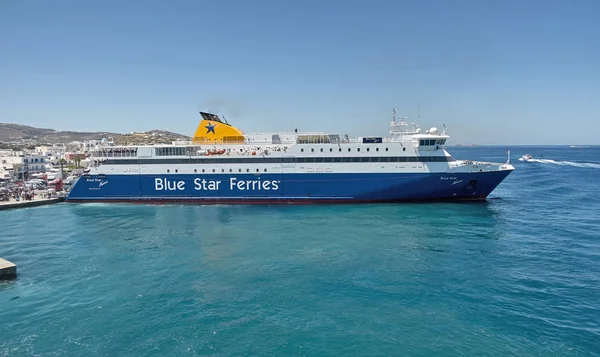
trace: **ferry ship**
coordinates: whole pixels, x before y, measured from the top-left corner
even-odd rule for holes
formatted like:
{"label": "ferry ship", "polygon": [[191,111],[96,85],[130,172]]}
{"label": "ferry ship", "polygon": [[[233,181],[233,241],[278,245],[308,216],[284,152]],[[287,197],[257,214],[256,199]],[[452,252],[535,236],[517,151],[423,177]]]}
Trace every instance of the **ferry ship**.
{"label": "ferry ship", "polygon": [[441,133],[434,127],[424,131],[414,123],[409,124],[405,118],[396,119],[396,112],[394,108],[388,137],[366,137],[350,138],[347,134],[309,132],[246,134],[215,114],[200,112],[202,119],[191,141],[182,145],[122,146],[98,147],[90,156],[92,164],[73,186],[67,197],[67,202],[134,202],[163,203],[180,202],[206,204],[314,203],[372,203],[422,201],[484,200],[514,169],[509,160],[505,163],[484,162],[454,159],[445,148],[448,137],[445,124]]}

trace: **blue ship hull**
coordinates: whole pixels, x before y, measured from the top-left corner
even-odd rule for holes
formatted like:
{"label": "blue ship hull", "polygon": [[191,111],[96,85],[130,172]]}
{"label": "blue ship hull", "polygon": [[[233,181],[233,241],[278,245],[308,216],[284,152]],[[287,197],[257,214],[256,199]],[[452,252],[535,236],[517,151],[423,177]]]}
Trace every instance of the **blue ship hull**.
{"label": "blue ship hull", "polygon": [[67,197],[67,202],[136,202],[159,203],[182,202],[207,204],[216,203],[245,204],[276,203],[351,203],[465,200],[483,200],[502,182],[511,171],[500,171],[465,173],[370,173],[341,174],[327,173],[295,174],[269,174],[145,175],[90,175],[80,177]]}

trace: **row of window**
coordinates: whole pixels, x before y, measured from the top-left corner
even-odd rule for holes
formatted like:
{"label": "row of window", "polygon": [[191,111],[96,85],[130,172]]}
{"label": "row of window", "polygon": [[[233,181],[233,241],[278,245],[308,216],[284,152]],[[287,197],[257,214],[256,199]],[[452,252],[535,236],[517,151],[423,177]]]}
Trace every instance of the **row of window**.
{"label": "row of window", "polygon": [[[234,170],[230,168],[228,171],[230,173],[234,172]],[[212,173],[216,173],[216,169],[212,168]],[[250,172],[250,169],[248,168],[244,170],[248,173]],[[256,168],[256,173],[260,173],[260,169]],[[169,168],[165,171],[168,173],[172,172],[171,171]],[[201,169],[201,172],[204,173],[206,172],[206,169]],[[221,169],[221,172],[224,173],[227,171],[225,169]],[[243,172],[243,169],[238,169],[238,172],[241,173]],[[198,169],[194,169],[194,173],[198,173]],[[178,169],[175,169],[174,172],[177,173],[178,173]],[[264,172],[266,173],[267,171],[266,167],[263,171]]]}
{"label": "row of window", "polygon": [[[340,146],[338,149],[338,152],[342,152],[342,148]],[[361,151],[361,148],[356,148],[356,151],[359,152]],[[324,148],[320,148],[320,152],[324,152]],[[329,152],[333,152],[333,148],[329,148]],[[370,150],[369,146],[368,148],[367,146],[366,151],[369,152]],[[347,151],[350,152],[352,148],[347,148]],[[379,150],[378,146],[375,150],[377,153]],[[311,148],[311,152],[313,152],[316,150],[313,148]],[[386,152],[390,150],[386,147],[385,150]],[[301,148],[301,152],[304,152],[304,148]],[[403,147],[403,151],[406,151],[406,149],[407,148]]]}
{"label": "row of window", "polygon": [[[31,164],[32,163],[36,162],[36,163],[40,162],[38,163],[44,163],[44,159],[43,158],[37,159],[39,158],[32,159],[34,158],[30,159]],[[28,163],[28,159],[23,159],[24,164],[25,163]]]}
{"label": "row of window", "polygon": [[447,139],[420,139],[419,141],[419,145],[422,146],[423,146],[444,145],[446,140]]}
{"label": "row of window", "polygon": [[42,165],[37,165],[27,164],[29,165],[24,165],[17,168],[19,172],[31,171],[35,171],[44,169],[44,166]]}
{"label": "row of window", "polygon": [[158,148],[155,148],[155,155],[158,156],[189,156],[190,153],[194,151],[194,147],[162,147]]}
{"label": "row of window", "polygon": [[262,157],[236,158],[178,158],[166,159],[142,159],[132,160],[108,159],[105,163],[108,165],[134,165],[179,164],[255,164],[253,163],[266,164],[297,163],[311,163],[332,162],[336,163],[365,162],[440,162],[455,161],[451,157],[439,156],[411,156],[407,157],[314,157],[298,158],[288,157],[284,158]]}
{"label": "row of window", "polygon": [[112,149],[105,149],[94,151],[93,150],[91,156],[96,157],[133,157],[137,156],[137,148],[116,148]]}
{"label": "row of window", "polygon": [[[155,148],[155,156],[195,156],[195,153],[199,147],[163,147],[159,148]],[[337,152],[342,152],[343,150],[340,146]],[[348,153],[352,151],[352,148],[347,148]],[[361,151],[361,148],[356,148],[357,153]],[[368,153],[371,149],[367,146],[366,150]],[[333,148],[329,148],[329,152],[333,152],[334,150]],[[301,148],[300,151],[305,152],[305,148]],[[311,148],[310,151],[315,152],[315,148]],[[324,148],[320,148],[320,152],[324,152]],[[389,148],[385,147],[385,151],[388,152]],[[375,151],[380,152],[378,146]],[[403,151],[406,151],[406,148],[403,148]],[[243,149],[240,149],[240,152],[243,152]],[[230,152],[233,150],[226,150]]]}

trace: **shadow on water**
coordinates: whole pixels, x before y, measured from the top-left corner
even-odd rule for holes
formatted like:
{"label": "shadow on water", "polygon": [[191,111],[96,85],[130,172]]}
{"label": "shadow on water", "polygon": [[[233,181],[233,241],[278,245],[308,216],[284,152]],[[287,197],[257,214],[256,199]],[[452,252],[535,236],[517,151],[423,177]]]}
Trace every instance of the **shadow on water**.
{"label": "shadow on water", "polygon": [[[7,290],[9,290],[15,287],[17,283],[17,279],[16,278],[14,279],[0,279],[0,292]],[[14,297],[10,300],[15,299],[19,297]]]}
{"label": "shadow on water", "polygon": [[337,205],[284,205],[262,206],[225,205],[213,206],[189,205],[78,205],[69,207],[70,214],[79,228],[82,242],[90,252],[99,248],[105,254],[131,260],[164,259],[172,255],[200,271],[208,266],[214,269],[225,271],[238,261],[243,261],[249,256],[290,261],[311,255],[327,260],[353,256],[358,260],[389,253],[398,256],[388,258],[394,260],[404,256],[413,259],[428,261],[434,255],[445,254],[450,258],[460,260],[466,255],[479,254],[491,254],[496,249],[494,241],[505,237],[506,224],[503,212],[503,200],[496,199],[477,203],[428,203]]}
{"label": "shadow on water", "polygon": [[447,223],[463,221],[467,219],[485,219],[488,225],[502,224],[502,205],[506,200],[497,196],[486,201],[466,202],[414,203],[388,204],[358,204],[290,205],[183,205],[179,204],[167,205],[90,204],[71,206],[69,212],[80,228],[99,226],[109,229],[124,227],[164,223],[173,228],[196,227],[200,225],[234,224],[247,222],[254,226],[253,218],[260,218],[260,222],[277,225],[277,219],[300,220],[305,223],[327,219],[334,223],[337,218],[352,218],[357,224],[373,218],[381,223],[395,224],[407,220],[413,220],[417,223],[436,222]]}

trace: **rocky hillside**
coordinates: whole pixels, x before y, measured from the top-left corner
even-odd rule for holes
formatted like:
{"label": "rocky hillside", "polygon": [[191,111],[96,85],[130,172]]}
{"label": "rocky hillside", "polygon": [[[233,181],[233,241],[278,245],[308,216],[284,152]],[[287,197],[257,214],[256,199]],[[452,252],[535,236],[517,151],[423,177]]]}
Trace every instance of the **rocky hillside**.
{"label": "rocky hillside", "polygon": [[51,135],[57,131],[52,129],[36,128],[32,127],[18,124],[0,123],[0,141],[7,142],[26,140],[36,138],[43,137],[47,135]]}
{"label": "rocky hillside", "polygon": [[27,145],[65,143],[75,141],[96,140],[111,137],[119,144],[139,143],[137,144],[157,142],[166,143],[176,140],[187,140],[190,138],[183,135],[162,130],[153,130],[143,133],[122,134],[111,132],[88,132],[66,131],[58,131],[53,129],[39,128],[18,124],[0,123],[0,142]]}
{"label": "rocky hillside", "polygon": [[147,132],[126,134],[122,135],[117,135],[113,137],[116,145],[135,145],[158,144],[169,144],[176,140],[190,140],[191,138],[183,135],[162,130],[152,130]]}

